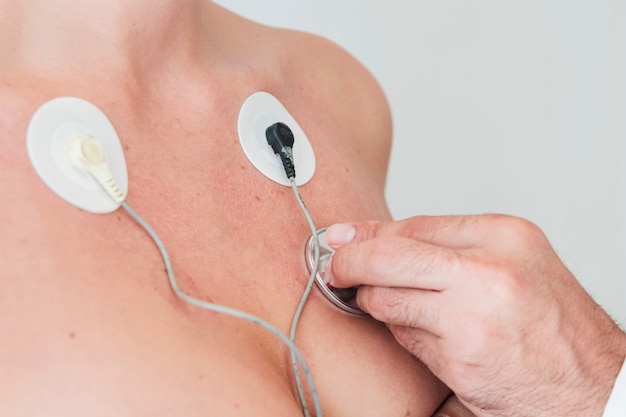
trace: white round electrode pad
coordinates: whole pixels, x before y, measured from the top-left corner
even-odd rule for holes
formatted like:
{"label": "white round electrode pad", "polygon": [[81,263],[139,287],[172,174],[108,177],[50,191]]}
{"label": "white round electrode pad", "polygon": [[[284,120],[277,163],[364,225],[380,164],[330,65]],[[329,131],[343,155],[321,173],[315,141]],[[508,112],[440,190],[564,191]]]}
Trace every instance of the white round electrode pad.
{"label": "white round electrode pad", "polygon": [[247,98],[240,109],[238,120],[238,131],[240,143],[246,156],[255,168],[270,179],[282,185],[290,186],[290,182],[285,173],[279,156],[275,154],[267,141],[265,133],[267,128],[276,123],[281,122],[289,126],[294,136],[293,155],[296,174],[295,181],[298,186],[304,184],[312,178],[315,170],[315,156],[311,145],[307,137],[299,125],[280,102],[272,95],[266,92],[256,92]]}
{"label": "white round electrode pad", "polygon": [[116,132],[109,120],[97,107],[85,100],[73,97],[60,97],[52,100],[42,105],[32,116],[27,133],[27,151],[34,169],[45,183],[57,194],[71,204],[93,213],[108,213],[117,209],[121,204],[112,199],[94,178],[74,167],[68,156],[68,150],[71,138],[76,134],[91,136],[101,144],[107,165],[125,196],[128,190],[128,181],[126,165],[122,147]]}

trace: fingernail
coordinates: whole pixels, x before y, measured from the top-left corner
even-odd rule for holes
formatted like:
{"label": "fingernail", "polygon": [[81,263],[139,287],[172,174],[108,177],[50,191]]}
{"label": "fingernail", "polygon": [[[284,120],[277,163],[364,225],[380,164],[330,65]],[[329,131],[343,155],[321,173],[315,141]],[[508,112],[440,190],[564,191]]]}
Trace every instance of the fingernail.
{"label": "fingernail", "polygon": [[326,234],[326,238],[327,242],[331,245],[343,245],[348,243],[355,237],[356,231],[354,227],[350,225],[346,224],[335,224],[327,228]]}

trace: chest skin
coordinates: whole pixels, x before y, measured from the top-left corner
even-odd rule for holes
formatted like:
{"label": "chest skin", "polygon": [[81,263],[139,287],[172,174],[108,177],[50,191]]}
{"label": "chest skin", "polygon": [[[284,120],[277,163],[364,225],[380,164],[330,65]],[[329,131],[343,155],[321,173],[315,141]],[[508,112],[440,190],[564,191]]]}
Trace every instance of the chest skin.
{"label": "chest skin", "polygon": [[[152,225],[167,247],[182,290],[197,298],[236,308],[263,318],[286,333],[308,277],[303,250],[310,231],[290,189],[268,180],[249,164],[238,144],[236,122],[240,104],[253,91],[268,91],[278,97],[307,133],[317,157],[316,175],[299,190],[319,229],[335,222],[390,218],[383,197],[384,172],[374,167],[368,150],[381,138],[369,134],[371,120],[343,117],[347,106],[304,82],[285,84],[285,79],[252,76],[250,70],[208,84],[203,92],[181,83],[157,96],[142,97],[117,90],[114,86],[58,85],[27,83],[4,86],[0,94],[5,117],[0,124],[0,194],[12,197],[0,204],[0,341],[0,400],[8,415],[172,415],[300,415],[288,351],[273,335],[253,324],[186,305],[172,294],[158,250],[142,229],[122,210],[99,216],[74,208],[46,188],[29,164],[24,140],[30,115],[43,102],[58,95],[73,95],[92,101],[110,117],[122,141],[129,173],[128,203]],[[356,317],[337,310],[315,288],[301,320],[296,341],[311,367],[326,416],[430,416],[447,394],[447,389],[397,344],[385,327],[367,317]]]}

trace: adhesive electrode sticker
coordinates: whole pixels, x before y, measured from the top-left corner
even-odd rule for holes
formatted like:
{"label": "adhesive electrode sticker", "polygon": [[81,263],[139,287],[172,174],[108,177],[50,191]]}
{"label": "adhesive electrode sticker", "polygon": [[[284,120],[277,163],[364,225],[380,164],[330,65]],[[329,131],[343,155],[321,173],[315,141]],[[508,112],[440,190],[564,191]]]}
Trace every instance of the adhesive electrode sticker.
{"label": "adhesive electrode sticker", "polygon": [[126,194],[128,190],[128,181],[126,165],[123,150],[116,131],[106,116],[94,105],[82,99],[71,97],[60,97],[43,104],[33,115],[29,124],[27,134],[27,151],[34,169],[48,187],[69,203],[92,213],[109,213],[121,206],[111,198],[95,179],[75,168],[68,157],[68,150],[72,139],[76,134],[90,136],[99,142],[103,150],[106,162],[121,190]]}
{"label": "adhesive electrode sticker", "polygon": [[306,135],[299,125],[282,104],[272,95],[266,92],[256,92],[245,100],[240,110],[238,120],[238,131],[240,143],[246,156],[253,166],[268,178],[282,185],[289,186],[289,182],[280,159],[273,151],[267,141],[265,133],[268,127],[278,122],[282,122],[290,128],[294,135],[293,155],[296,172],[295,185],[301,185],[307,183],[313,176],[316,164],[315,157],[312,147]]}

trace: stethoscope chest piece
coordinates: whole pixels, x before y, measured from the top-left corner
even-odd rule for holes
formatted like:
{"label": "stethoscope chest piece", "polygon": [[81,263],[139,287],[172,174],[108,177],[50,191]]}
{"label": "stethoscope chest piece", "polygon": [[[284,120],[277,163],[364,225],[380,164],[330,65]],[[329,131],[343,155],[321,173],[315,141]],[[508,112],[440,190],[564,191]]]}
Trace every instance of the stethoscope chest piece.
{"label": "stethoscope chest piece", "polygon": [[[326,228],[322,228],[317,231],[317,235],[319,242],[319,252],[320,256],[315,281],[318,287],[325,296],[329,300],[337,307],[344,311],[352,314],[361,315],[368,314],[359,308],[356,302],[356,295],[357,289],[356,287],[344,289],[342,288],[335,288],[327,284],[324,280],[324,271],[329,261],[334,253],[334,251],[328,244],[325,238]],[[315,263],[315,239],[313,235],[307,241],[305,252],[306,262],[310,273]]]}

